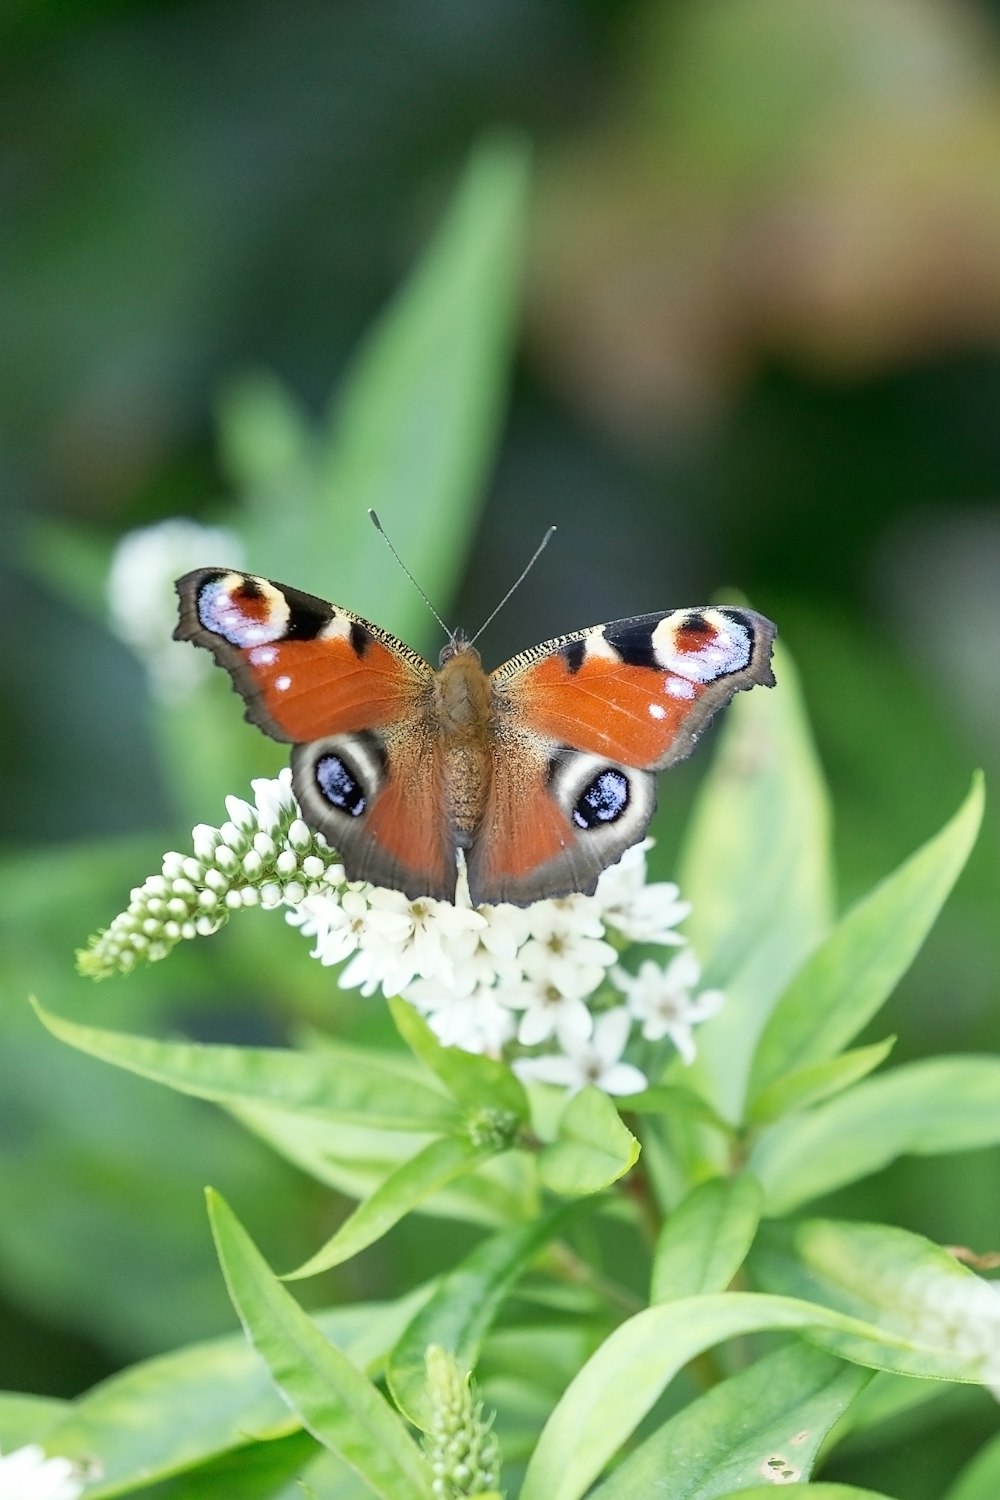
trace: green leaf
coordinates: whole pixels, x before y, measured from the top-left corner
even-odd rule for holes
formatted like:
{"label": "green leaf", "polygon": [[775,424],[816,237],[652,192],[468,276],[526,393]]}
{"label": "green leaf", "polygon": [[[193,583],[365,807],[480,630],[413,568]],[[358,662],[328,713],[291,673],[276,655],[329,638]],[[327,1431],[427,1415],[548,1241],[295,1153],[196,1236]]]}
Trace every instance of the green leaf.
{"label": "green leaf", "polygon": [[[918,1346],[931,1342],[956,1353],[967,1365],[966,1379],[1000,1382],[1000,1302],[993,1287],[926,1238],[892,1226],[817,1219],[790,1225],[770,1225],[761,1234],[752,1261],[755,1277],[771,1292],[810,1299],[894,1333]],[[855,1336],[835,1331],[818,1331],[814,1336],[844,1358],[859,1358]],[[897,1371],[920,1376],[930,1374],[925,1351],[898,1360]]]}
{"label": "green leaf", "polygon": [[288,1493],[288,1486],[321,1451],[310,1434],[300,1431],[266,1442],[249,1444],[238,1450],[223,1454],[199,1468],[174,1479],[141,1490],[143,1500],[234,1500],[279,1500]]}
{"label": "green leaf", "polygon": [[12,1450],[31,1442],[40,1441],[46,1432],[62,1418],[70,1408],[69,1403],[50,1398],[11,1392],[0,1391],[0,1453]]}
{"label": "green leaf", "polygon": [[259,1103],[325,1120],[354,1121],[376,1129],[424,1132],[454,1127],[460,1116],[450,1101],[439,1092],[418,1081],[405,1078],[395,1069],[377,1066],[363,1050],[338,1042],[319,1050],[299,1051],[167,1042],[79,1025],[47,1012],[37,1001],[32,1001],[39,1018],[54,1036],[83,1052],[184,1093],[228,1105]]}
{"label": "green leaf", "polygon": [[492,1147],[475,1145],[465,1137],[451,1136],[432,1141],[397,1169],[356,1209],[318,1252],[284,1279],[291,1280],[305,1278],[342,1263],[379,1239],[410,1211],[456,1177],[472,1172],[496,1153]]}
{"label": "green leaf", "polygon": [[961,1472],[955,1482],[947,1491],[942,1500],[995,1500],[1000,1493],[1000,1435],[988,1442]]}
{"label": "green leaf", "polygon": [[[837,1483],[818,1483],[802,1486],[803,1493],[807,1490],[814,1500],[892,1500],[883,1493]],[[756,1486],[726,1492],[718,1500],[773,1500],[774,1486],[775,1481],[761,1486]]]}
{"label": "green leaf", "polygon": [[579,1213],[580,1205],[574,1202],[523,1226],[502,1232],[486,1240],[440,1281],[432,1297],[418,1312],[390,1356],[387,1374],[389,1386],[397,1405],[414,1424],[426,1428],[428,1416],[426,1401],[425,1353],[434,1344],[453,1354],[462,1370],[473,1371],[484,1339],[511,1288],[541,1251]]}
{"label": "green leaf", "polygon": [[511,1112],[521,1123],[529,1117],[529,1103],[524,1087],[507,1064],[489,1057],[442,1045],[414,1006],[398,997],[388,1001],[394,1022],[401,1036],[417,1058],[440,1079],[454,1099],[468,1110],[477,1111],[489,1108]]}
{"label": "green leaf", "polygon": [[892,1050],[896,1037],[890,1036],[882,1041],[852,1050],[823,1062],[814,1063],[793,1071],[767,1086],[753,1099],[749,1113],[749,1123],[763,1125],[797,1112],[844,1091],[876,1069]]}
{"label": "green leaf", "polygon": [[[442,223],[410,281],[377,324],[348,375],[334,411],[335,442],[325,477],[326,492],[337,506],[338,546],[369,527],[365,509],[375,507],[415,576],[433,599],[450,587],[473,532],[503,418],[516,313],[529,162],[526,146],[514,137],[497,137],[485,142],[474,153]],[[368,545],[358,553],[359,567],[350,571],[352,590],[358,599],[375,598],[388,563],[382,549]],[[401,596],[392,627],[403,634],[424,628],[425,608],[413,590]]]}
{"label": "green leaf", "polygon": [[529,1464],[520,1500],[579,1500],[680,1369],[701,1352],[726,1339],[766,1329],[810,1329],[836,1330],[851,1340],[852,1358],[873,1368],[913,1369],[919,1363],[923,1374],[934,1378],[977,1379],[971,1359],[937,1342],[934,1329],[919,1344],[827,1308],[798,1299],[743,1293],[725,1293],[689,1298],[645,1309],[619,1326],[599,1348],[573,1380],[547,1422]]}
{"label": "green leaf", "polygon": [[[277,1440],[297,1430],[300,1422],[277,1393],[262,1362],[241,1334],[196,1344],[141,1362],[104,1381],[72,1403],[65,1404],[57,1421],[30,1436],[43,1437],[53,1451],[82,1462],[99,1453],[103,1475],[87,1489],[88,1500],[107,1500],[214,1461],[221,1455],[246,1446],[252,1440]],[[326,1338],[334,1340],[361,1369],[376,1368],[429,1291],[423,1288],[394,1304],[366,1304],[317,1313],[316,1320]]]}
{"label": "green leaf", "polygon": [[703,1293],[724,1291],[742,1264],[756,1234],[763,1195],[759,1183],[747,1174],[710,1180],[696,1186],[669,1216],[657,1240],[653,1261],[651,1303],[660,1303]]}
{"label": "green leaf", "polygon": [[775,656],[776,689],[740,693],[728,711],[713,766],[704,781],[686,832],[678,876],[684,896],[694,905],[686,933],[706,970],[705,983],[726,988],[728,1006],[699,1029],[699,1057],[692,1076],[701,1079],[711,1099],[726,1117],[740,1117],[749,1060],[755,1042],[776,999],[804,958],[828,930],[832,906],[827,799],[789,657],[779,648]]}
{"label": "green leaf", "polygon": [[430,1477],[423,1456],[380,1393],[351,1361],[329,1342],[280,1283],[224,1201],[209,1190],[208,1205],[217,1250],[231,1298],[249,1339],[267,1364],[274,1381],[310,1433],[350,1465],[381,1500],[431,1500]]}
{"label": "green leaf", "polygon": [[[364,1199],[373,1193],[385,1179],[413,1156],[415,1147],[429,1143],[430,1137],[368,1128],[348,1123],[324,1121],[260,1105],[236,1105],[230,1111],[240,1122],[298,1168],[353,1199]],[[463,1220],[494,1228],[525,1219],[537,1210],[537,1176],[534,1165],[524,1152],[509,1151],[486,1162],[475,1175],[456,1178],[413,1208],[416,1213]]]}
{"label": "green leaf", "polygon": [[871,1372],[844,1362],[796,1339],[705,1393],[663,1424],[632,1453],[593,1494],[590,1500],[633,1500],[637,1496],[669,1495],[670,1500],[709,1500],[771,1472],[776,1479],[789,1469],[808,1479],[824,1439],[871,1377]]}
{"label": "green leaf", "polygon": [[596,1193],[609,1186],[631,1168],[639,1157],[640,1144],[625,1125],[610,1098],[596,1087],[587,1086],[571,1098],[560,1117],[556,1139],[542,1148],[538,1158],[539,1175],[544,1184],[554,1192],[575,1196]]}
{"label": "green leaf", "polygon": [[734,1127],[717,1113],[700,1094],[682,1085],[670,1084],[652,1086],[636,1094],[629,1095],[622,1102],[622,1111],[629,1113],[661,1115],[700,1125],[706,1125],[728,1137],[735,1135]]}
{"label": "green leaf", "polygon": [[827,1059],[839,1052],[874,1016],[910,966],[968,858],[981,823],[984,799],[982,776],[977,774],[968,796],[952,820],[887,879],[843,917],[825,942],[804,964],[778,1002],[761,1037],[752,1068],[751,1092],[754,1096],[787,1073]]}
{"label": "green leaf", "polygon": [[812,1199],[875,1172],[904,1154],[931,1155],[979,1148],[1000,1143],[1000,1058],[982,1056],[934,1058],[902,1066],[883,1076],[870,1079],[809,1112],[782,1120],[763,1132],[749,1154],[748,1168],[765,1187],[767,1215],[784,1215]]}

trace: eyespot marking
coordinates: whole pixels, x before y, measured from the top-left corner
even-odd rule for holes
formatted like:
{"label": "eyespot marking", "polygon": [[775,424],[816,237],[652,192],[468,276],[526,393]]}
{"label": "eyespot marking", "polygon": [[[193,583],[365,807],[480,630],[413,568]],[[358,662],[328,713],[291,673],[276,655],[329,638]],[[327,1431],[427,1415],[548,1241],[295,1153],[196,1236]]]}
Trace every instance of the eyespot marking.
{"label": "eyespot marking", "polygon": [[324,799],[334,807],[353,817],[357,817],[365,811],[366,797],[359,782],[340,756],[328,753],[315,762],[314,772],[316,784]]}
{"label": "eyespot marking", "polygon": [[623,772],[613,767],[606,767],[595,776],[585,788],[575,803],[572,813],[573,822],[580,828],[588,829],[617,821],[626,810],[629,800],[629,783]]}
{"label": "eyespot marking", "polygon": [[227,574],[206,581],[200,589],[197,599],[197,614],[202,627],[239,648],[250,648],[268,644],[280,639],[286,634],[290,608],[279,590],[263,581],[236,574]]}
{"label": "eyespot marking", "polygon": [[[733,615],[714,610],[701,614],[688,614],[678,621],[677,616],[667,616],[652,633],[658,665],[667,672],[694,683],[709,683],[743,670],[750,664],[753,652],[753,642],[749,627]],[[695,620],[699,624],[696,631],[691,625]]]}

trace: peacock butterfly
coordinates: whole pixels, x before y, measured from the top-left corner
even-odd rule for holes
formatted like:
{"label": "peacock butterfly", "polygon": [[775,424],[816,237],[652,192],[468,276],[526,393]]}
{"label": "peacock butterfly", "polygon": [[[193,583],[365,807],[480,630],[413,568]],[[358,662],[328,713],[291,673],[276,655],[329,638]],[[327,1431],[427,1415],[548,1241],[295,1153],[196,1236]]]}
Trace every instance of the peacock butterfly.
{"label": "peacock butterfly", "polygon": [[201,567],[177,581],[181,615],[174,637],[209,648],[246,701],[246,718],[277,740],[291,742],[293,786],[305,820],[340,852],[348,878],[454,901],[458,849],[464,850],[472,902],[529,904],[539,899],[595,890],[598,875],[644,835],[656,806],[654,773],[687,756],[710,718],[740,690],[774,683],[769,660],[776,627],[756,612],[736,607],[708,607],[642,615],[563,635],[522,652],[487,676],[475,647],[458,631],[442,650],[438,670],[384,629],[309,594],[244,572]]}

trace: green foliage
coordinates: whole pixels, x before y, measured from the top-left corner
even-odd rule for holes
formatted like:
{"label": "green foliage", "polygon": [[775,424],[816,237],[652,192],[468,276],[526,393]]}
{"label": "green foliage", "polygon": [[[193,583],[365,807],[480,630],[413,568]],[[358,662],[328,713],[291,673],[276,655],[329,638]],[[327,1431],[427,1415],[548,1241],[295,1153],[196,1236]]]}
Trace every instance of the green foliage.
{"label": "green foliage", "polygon": [[[312,1178],[356,1202],[334,1234],[292,1274],[296,1280],[341,1267],[372,1247],[395,1276],[390,1296],[310,1316],[269,1266],[286,1249],[272,1221],[250,1235],[216,1192],[208,1192],[212,1234],[230,1298],[247,1336],[195,1343],[133,1366],[66,1404],[0,1396],[0,1443],[44,1442],[48,1451],[101,1466],[87,1494],[288,1497],[296,1476],[317,1500],[429,1500],[432,1494],[468,1494],[462,1454],[492,1452],[489,1425],[468,1382],[474,1369],[508,1462],[500,1484],[511,1500],[646,1500],[668,1484],[676,1500],[762,1495],[799,1480],[819,1500],[876,1493],[811,1480],[877,1370],[901,1381],[996,1382],[992,1288],[943,1249],[901,1227],[787,1215],[901,1156],[953,1152],[1000,1143],[1000,1057],[927,1058],[875,1076],[893,1040],[850,1046],[909,968],[972,849],[983,807],[979,781],[946,827],[835,923],[826,795],[788,658],[780,655],[777,692],[742,695],[732,710],[687,831],[680,871],[696,948],[729,1002],[703,1029],[699,1061],[687,1073],[671,1062],[644,1093],[615,1102],[595,1086],[565,1097],[524,1085],[505,1063],[448,1048],[404,1001],[360,1011],[345,999],[343,1024],[364,1040],[322,1039],[294,1049],[165,1041],[69,1020],[58,976],[40,1019],[53,1037],[171,1106],[206,1099]],[[260,379],[229,394],[223,421],[228,464],[251,501],[246,533],[256,553],[299,561],[335,526],[341,564],[362,597],[375,597],[362,504],[376,504],[429,591],[446,595],[473,525],[506,387],[526,175],[523,149],[505,140],[478,152],[428,253],[346,376],[329,425],[314,432],[279,387]],[[256,968],[253,931],[217,948],[219,985],[237,989]],[[995,1444],[958,1478],[947,1500],[985,1500],[1000,1480]],[[390,622],[404,630],[419,609],[402,581],[387,584]],[[293,968],[276,942],[262,962],[274,979]],[[410,1269],[417,1214],[430,1270]],[[288,998],[311,1008],[310,982],[288,975]],[[183,972],[208,987],[208,960]],[[420,1449],[411,1429],[437,1434],[431,1449]],[[171,742],[185,716],[165,709]],[[455,1430],[441,1418],[444,1387]]]}

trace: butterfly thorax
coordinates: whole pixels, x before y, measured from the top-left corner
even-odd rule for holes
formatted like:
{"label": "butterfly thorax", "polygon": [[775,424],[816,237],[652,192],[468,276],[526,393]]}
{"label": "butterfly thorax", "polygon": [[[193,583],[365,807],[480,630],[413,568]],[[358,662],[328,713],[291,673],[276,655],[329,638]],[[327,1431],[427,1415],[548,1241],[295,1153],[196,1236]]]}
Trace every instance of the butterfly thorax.
{"label": "butterfly thorax", "polygon": [[451,818],[461,843],[467,842],[479,827],[489,791],[492,764],[489,734],[492,709],[492,688],[477,651],[463,642],[454,653],[447,656],[434,678],[435,712],[445,770],[444,779]]}

